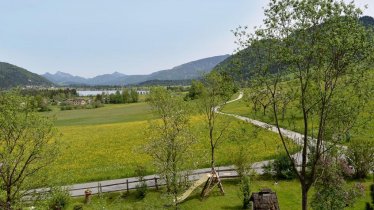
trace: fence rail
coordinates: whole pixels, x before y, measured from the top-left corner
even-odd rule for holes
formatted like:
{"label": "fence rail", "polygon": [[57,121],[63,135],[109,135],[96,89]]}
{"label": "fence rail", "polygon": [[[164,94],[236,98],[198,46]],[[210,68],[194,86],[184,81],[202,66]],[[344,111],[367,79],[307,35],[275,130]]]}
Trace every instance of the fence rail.
{"label": "fence rail", "polygon": [[[150,175],[152,176],[147,176],[141,180],[138,178],[134,178],[122,179],[126,181],[117,182],[117,183],[102,184],[102,182],[95,182],[96,186],[91,184],[89,187],[85,186],[73,187],[66,187],[72,197],[85,196],[85,192],[88,188],[90,190],[92,195],[103,193],[114,192],[135,190],[141,182],[146,183],[148,188],[152,188],[159,189],[159,187],[166,185],[165,181],[157,175]],[[228,167],[221,169],[218,168],[216,171],[220,177],[220,178],[224,179],[237,178],[237,173],[235,169]],[[209,169],[202,169],[204,170],[199,170],[192,173],[186,173],[185,180],[191,182],[198,180],[202,174],[210,173],[212,171]],[[50,188],[43,188],[30,191],[26,194],[45,194],[50,192]]]}

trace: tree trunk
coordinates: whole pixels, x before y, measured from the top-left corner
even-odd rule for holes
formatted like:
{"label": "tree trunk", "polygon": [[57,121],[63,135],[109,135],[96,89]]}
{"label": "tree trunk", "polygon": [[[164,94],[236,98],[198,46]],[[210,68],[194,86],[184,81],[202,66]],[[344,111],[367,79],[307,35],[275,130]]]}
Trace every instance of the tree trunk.
{"label": "tree trunk", "polygon": [[306,185],[305,187],[303,183],[302,185],[302,210],[307,210],[308,206],[308,196],[307,198],[308,194],[308,190],[306,189]]}
{"label": "tree trunk", "polygon": [[215,155],[214,157],[215,149],[214,141],[213,137],[214,139],[213,134],[213,127],[210,127],[210,134],[209,132],[211,151],[211,164],[212,170],[215,166]]}
{"label": "tree trunk", "polygon": [[10,210],[12,209],[11,206],[11,199],[12,201],[11,196],[11,187],[7,187],[6,194],[6,210]]}

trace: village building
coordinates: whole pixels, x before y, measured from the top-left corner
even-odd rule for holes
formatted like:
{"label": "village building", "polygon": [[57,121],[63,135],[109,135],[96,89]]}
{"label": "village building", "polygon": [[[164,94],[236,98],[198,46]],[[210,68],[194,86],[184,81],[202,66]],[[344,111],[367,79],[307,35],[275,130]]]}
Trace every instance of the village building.
{"label": "village building", "polygon": [[150,91],[148,90],[137,90],[137,93],[140,95],[146,95],[150,93]]}
{"label": "village building", "polygon": [[76,106],[83,106],[89,103],[90,102],[82,98],[75,98],[73,99],[67,99],[66,102],[68,104]]}

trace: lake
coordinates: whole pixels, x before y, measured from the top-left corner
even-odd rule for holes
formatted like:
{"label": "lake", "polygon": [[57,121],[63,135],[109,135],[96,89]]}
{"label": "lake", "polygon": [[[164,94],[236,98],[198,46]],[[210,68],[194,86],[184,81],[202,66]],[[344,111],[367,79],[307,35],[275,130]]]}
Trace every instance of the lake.
{"label": "lake", "polygon": [[[96,96],[98,94],[102,94],[103,92],[107,94],[112,94],[113,92],[113,94],[117,91],[115,90],[78,90],[77,92],[79,96]],[[122,92],[121,90],[120,92]]]}

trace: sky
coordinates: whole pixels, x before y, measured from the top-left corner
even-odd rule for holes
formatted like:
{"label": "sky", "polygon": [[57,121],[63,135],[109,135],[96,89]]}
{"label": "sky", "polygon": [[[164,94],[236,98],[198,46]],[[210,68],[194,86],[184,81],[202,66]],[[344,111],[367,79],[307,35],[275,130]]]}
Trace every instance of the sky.
{"label": "sky", "polygon": [[[80,76],[91,77],[101,74],[111,73],[115,71],[130,75],[135,74],[148,74],[159,70],[168,69],[187,62],[217,55],[232,54],[236,47],[234,37],[230,31],[241,25],[251,28],[261,25],[263,17],[263,9],[269,1],[265,0],[136,0],[35,0],[0,0],[0,61],[14,64],[39,74],[60,71]],[[361,7],[368,3],[369,7],[363,14],[374,16],[374,0],[355,0],[356,4]]]}

